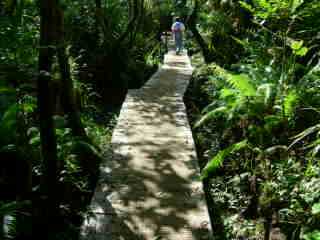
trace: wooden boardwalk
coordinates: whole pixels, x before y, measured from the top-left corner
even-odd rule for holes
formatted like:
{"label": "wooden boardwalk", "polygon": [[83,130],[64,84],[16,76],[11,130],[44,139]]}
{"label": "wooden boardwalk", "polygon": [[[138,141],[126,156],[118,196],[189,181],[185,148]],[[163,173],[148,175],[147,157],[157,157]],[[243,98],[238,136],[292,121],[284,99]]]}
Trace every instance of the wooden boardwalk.
{"label": "wooden boardwalk", "polygon": [[165,56],[164,64],[142,89],[129,91],[121,111],[118,122],[113,134],[111,148],[108,152],[100,170],[100,178],[90,207],[91,212],[86,219],[82,227],[81,240],[202,240],[211,239],[210,222],[201,181],[199,181],[199,171],[194,144],[183,101],[183,96],[192,73],[192,69],[189,59],[186,55],[176,56],[172,51]]}

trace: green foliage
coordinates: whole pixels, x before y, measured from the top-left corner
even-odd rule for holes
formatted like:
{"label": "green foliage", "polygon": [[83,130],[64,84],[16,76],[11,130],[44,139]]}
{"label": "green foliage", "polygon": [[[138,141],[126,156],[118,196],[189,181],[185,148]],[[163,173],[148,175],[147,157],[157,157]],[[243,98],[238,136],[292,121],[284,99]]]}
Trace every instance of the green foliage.
{"label": "green foliage", "polygon": [[252,5],[250,5],[244,1],[240,1],[241,6],[253,13],[259,18],[264,19],[276,18],[280,18],[283,17],[279,14],[294,14],[299,7],[300,6],[304,3],[304,0],[289,0],[279,1],[273,0],[269,1],[263,0],[254,0]]}
{"label": "green foliage", "polygon": [[253,86],[249,77],[247,77],[249,76],[244,74],[241,74],[237,75],[231,75],[227,78],[227,82],[231,84],[232,86],[233,87],[237,89],[242,96],[249,97],[256,95],[256,90],[254,86]]}
{"label": "green foliage", "polygon": [[219,151],[219,153],[209,161],[202,171],[201,176],[202,180],[210,176],[209,175],[215,172],[218,168],[222,166],[224,159],[229,156],[229,155],[237,152],[246,147],[247,147],[247,140],[243,140],[243,141],[233,144],[227,148],[223,150]]}
{"label": "green foliage", "polygon": [[302,40],[300,41],[293,41],[291,44],[291,49],[293,50],[293,54],[298,56],[302,56],[302,57],[306,55],[308,51],[308,48],[307,47],[303,47],[303,42]]}
{"label": "green foliage", "polygon": [[0,132],[1,136],[6,136],[6,139],[3,139],[4,143],[1,144],[7,144],[14,143],[16,128],[16,121],[17,113],[19,106],[16,104],[14,104],[10,106],[3,115],[1,120],[0,123]]}
{"label": "green foliage", "polygon": [[202,125],[207,121],[211,120],[212,119],[219,114],[224,113],[222,114],[226,114],[228,109],[226,108],[228,107],[222,106],[217,108],[216,108],[213,110],[209,112],[204,115],[198,120],[194,126],[194,128],[200,127]]}
{"label": "green foliage", "polygon": [[294,137],[295,140],[291,143],[290,147],[291,147],[296,144],[300,142],[307,137],[314,133],[319,131],[320,133],[320,124],[316,124],[318,125],[312,126],[306,129],[302,132],[295,136]]}
{"label": "green foliage", "polygon": [[312,207],[312,213],[313,215],[317,215],[320,214],[320,203],[315,203]]}
{"label": "green foliage", "polygon": [[[36,5],[31,1],[24,1],[6,1],[6,5],[5,8],[14,10],[12,16],[2,16],[0,19],[0,56],[2,63],[10,63],[25,65],[29,64],[34,65],[37,60],[37,48],[36,50],[39,34],[39,18],[37,18]],[[16,5],[14,6],[14,2]]]}
{"label": "green foliage", "polygon": [[3,237],[8,240],[11,239],[15,239],[17,235],[17,218],[22,214],[19,210],[26,206],[31,205],[31,201],[22,201],[20,202],[14,201],[6,203],[0,201],[0,218],[4,219],[6,217],[6,221],[2,227],[0,224],[0,227],[4,230],[5,230]]}
{"label": "green foliage", "polygon": [[295,89],[291,89],[285,97],[283,103],[283,107],[284,115],[289,118],[293,116],[294,115],[294,111],[296,107],[299,100],[299,96]]}
{"label": "green foliage", "polygon": [[306,240],[319,240],[320,238],[320,231],[318,230],[316,230],[314,231],[303,235],[303,239]]}
{"label": "green foliage", "polygon": [[[228,239],[248,238],[263,239],[266,229],[264,224],[268,214],[278,216],[277,225],[287,239],[318,239],[319,224],[319,182],[319,157],[320,147],[319,132],[320,110],[319,79],[319,46],[314,29],[318,29],[319,1],[276,1],[254,0],[255,1],[240,1],[241,12],[221,7],[221,1],[216,1],[202,10],[202,34],[208,36],[216,34],[217,29],[212,29],[212,25],[207,25],[210,11],[225,11],[214,20],[221,23],[231,21],[231,30],[224,36],[240,47],[239,56],[231,65],[222,57],[213,64],[196,69],[193,81],[198,82],[200,91],[196,90],[192,99],[199,99],[206,101],[206,105],[193,100],[199,111],[194,111],[191,119],[196,142],[203,167],[202,176],[209,184],[209,190],[216,206],[223,210],[221,216],[216,212],[213,217],[226,220],[218,227],[224,227]],[[246,150],[234,154],[230,153],[237,142],[246,138]],[[226,51],[234,48],[228,41],[224,41]],[[250,24],[244,20],[247,16],[250,20]],[[216,170],[223,165],[223,171]],[[193,83],[192,87],[198,86]]]}

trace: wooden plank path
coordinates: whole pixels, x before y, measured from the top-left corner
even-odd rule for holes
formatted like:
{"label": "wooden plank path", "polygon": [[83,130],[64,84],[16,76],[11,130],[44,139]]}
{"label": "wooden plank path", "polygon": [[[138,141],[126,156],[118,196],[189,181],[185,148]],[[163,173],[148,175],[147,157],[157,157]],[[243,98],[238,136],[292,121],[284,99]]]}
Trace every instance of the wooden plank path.
{"label": "wooden plank path", "polygon": [[165,56],[164,64],[140,90],[130,90],[122,107],[117,124],[112,137],[111,149],[107,152],[105,161],[101,165],[99,181],[90,207],[91,213],[87,217],[82,227],[81,234],[81,240],[202,240],[211,239],[210,221],[201,182],[199,178],[199,170],[197,162],[195,148],[183,101],[183,96],[192,73],[192,69],[189,58],[184,54],[177,57],[172,51]]}

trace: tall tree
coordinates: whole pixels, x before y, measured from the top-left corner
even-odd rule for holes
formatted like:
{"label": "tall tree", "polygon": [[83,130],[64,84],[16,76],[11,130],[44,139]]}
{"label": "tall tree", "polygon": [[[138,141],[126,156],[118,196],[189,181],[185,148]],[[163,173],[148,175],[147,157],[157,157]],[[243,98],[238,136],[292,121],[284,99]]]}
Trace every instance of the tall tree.
{"label": "tall tree", "polygon": [[57,196],[58,182],[57,146],[53,118],[53,112],[54,108],[52,92],[50,88],[51,74],[54,53],[56,25],[55,24],[55,11],[57,4],[57,0],[40,0],[40,37],[39,60],[39,74],[37,82],[38,90],[38,108],[40,120],[40,127],[41,149],[43,164],[43,178],[41,184],[41,188],[43,196],[44,202],[42,202],[41,217],[41,222],[36,222],[42,226],[42,227],[50,229],[51,222],[54,221],[59,209],[59,205]]}

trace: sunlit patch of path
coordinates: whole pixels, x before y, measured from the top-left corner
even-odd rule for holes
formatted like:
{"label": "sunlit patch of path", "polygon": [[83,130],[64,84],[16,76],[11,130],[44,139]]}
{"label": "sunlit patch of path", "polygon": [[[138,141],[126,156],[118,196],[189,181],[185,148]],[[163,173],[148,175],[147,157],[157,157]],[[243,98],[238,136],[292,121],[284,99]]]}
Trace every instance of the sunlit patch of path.
{"label": "sunlit patch of path", "polygon": [[192,73],[189,57],[184,54],[177,56],[171,51],[165,56],[164,64],[141,89],[129,91],[121,111],[112,139],[112,149],[107,152],[105,160],[101,165],[99,181],[90,207],[91,213],[82,225],[81,240],[192,240],[209,239],[210,231],[209,217],[200,179],[194,144],[183,101],[183,96]]}

